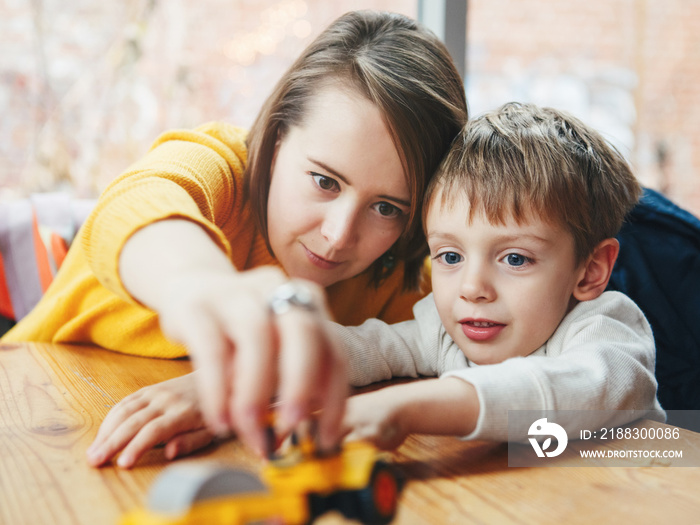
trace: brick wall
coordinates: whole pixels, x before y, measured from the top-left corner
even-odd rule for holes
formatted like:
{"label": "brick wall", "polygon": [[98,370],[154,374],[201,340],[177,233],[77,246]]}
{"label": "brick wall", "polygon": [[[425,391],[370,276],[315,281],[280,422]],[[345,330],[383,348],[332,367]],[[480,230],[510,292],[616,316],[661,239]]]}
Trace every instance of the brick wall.
{"label": "brick wall", "polygon": [[376,8],[402,12],[415,18],[417,9],[415,0],[197,0],[131,0],[96,2],[89,0],[42,0],[0,0],[0,146],[0,199],[40,191],[68,188],[80,197],[96,196],[113,178],[144,153],[160,132],[173,127],[191,127],[210,120],[224,120],[248,127],[279,76],[313,37],[339,15],[351,9]]}
{"label": "brick wall", "polygon": [[643,183],[663,191],[681,205],[700,216],[700,4],[698,0],[589,0],[585,1],[539,0],[470,0],[468,15],[468,68],[467,91],[472,113],[478,113],[508,100],[523,100],[567,109],[600,130],[625,154]]}
{"label": "brick wall", "polygon": [[[417,0],[216,0],[186,1],[124,0],[120,2],[0,0],[0,144],[0,197],[69,187],[79,196],[94,196],[116,175],[145,152],[158,133],[170,127],[190,127],[214,118],[248,126],[280,73],[321,29],[345,10],[372,7],[417,15]],[[467,93],[472,113],[478,113],[509,100],[526,100],[567,109],[603,132],[627,155],[642,183],[659,189],[700,216],[700,0],[469,0]]]}

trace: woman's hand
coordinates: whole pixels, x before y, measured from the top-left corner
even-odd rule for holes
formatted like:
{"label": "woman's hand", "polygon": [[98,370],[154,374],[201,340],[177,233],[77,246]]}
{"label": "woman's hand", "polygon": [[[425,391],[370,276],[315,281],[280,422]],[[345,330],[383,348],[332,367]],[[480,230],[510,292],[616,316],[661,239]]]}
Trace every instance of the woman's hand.
{"label": "woman's hand", "polygon": [[291,306],[285,313],[273,314],[267,300],[276,287],[288,281],[279,269],[267,267],[230,275],[192,273],[177,286],[177,297],[160,310],[161,327],[167,336],[186,345],[198,372],[198,389],[207,426],[218,434],[228,434],[232,431],[261,454],[264,450],[264,429],[271,400],[278,393],[277,432],[283,436],[314,411],[321,409],[320,422],[321,446],[331,447],[337,439],[347,388],[344,356],[338,351],[325,327],[328,316],[325,310],[322,290],[312,283],[304,282],[303,286],[313,294],[314,310]]}
{"label": "woman's hand", "polygon": [[88,463],[96,467],[104,464],[121,452],[117,463],[120,467],[129,468],[147,451],[160,444],[165,444],[164,455],[169,459],[188,454],[211,443],[214,436],[205,426],[199,406],[194,373],[145,387],[128,396],[112,408],[103,422],[94,441],[87,451]]}
{"label": "woman's hand", "polygon": [[246,443],[262,454],[264,450],[264,429],[271,400],[278,393],[277,433],[282,436],[318,409],[320,446],[330,448],[338,441],[348,385],[344,354],[327,331],[328,316],[323,288],[309,281],[292,280],[311,293],[313,308],[304,308],[292,305],[285,313],[273,314],[268,300],[279,286],[290,281],[280,268],[269,266],[238,272],[200,226],[188,221],[167,220],[152,224],[135,233],[123,248],[120,258],[120,274],[125,286],[133,296],[157,312],[162,330],[167,337],[186,346],[197,371],[197,389],[206,426],[215,434],[229,435],[233,430]]}

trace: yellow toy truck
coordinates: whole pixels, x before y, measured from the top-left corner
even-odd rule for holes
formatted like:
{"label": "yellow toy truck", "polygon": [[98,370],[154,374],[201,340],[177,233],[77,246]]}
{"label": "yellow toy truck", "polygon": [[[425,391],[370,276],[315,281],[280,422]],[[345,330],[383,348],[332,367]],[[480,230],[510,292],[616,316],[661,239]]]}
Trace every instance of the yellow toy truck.
{"label": "yellow toy truck", "polygon": [[233,525],[257,523],[309,524],[327,511],[336,510],[348,518],[369,524],[389,524],[394,518],[402,483],[397,471],[388,463],[382,460],[375,446],[365,442],[351,442],[345,444],[334,454],[321,455],[316,452],[312,440],[304,440],[300,443],[294,442],[286,453],[269,461],[261,471],[261,479],[253,473],[224,466],[197,462],[175,464],[165,469],[150,491],[147,508],[134,511],[124,516],[120,525]]}

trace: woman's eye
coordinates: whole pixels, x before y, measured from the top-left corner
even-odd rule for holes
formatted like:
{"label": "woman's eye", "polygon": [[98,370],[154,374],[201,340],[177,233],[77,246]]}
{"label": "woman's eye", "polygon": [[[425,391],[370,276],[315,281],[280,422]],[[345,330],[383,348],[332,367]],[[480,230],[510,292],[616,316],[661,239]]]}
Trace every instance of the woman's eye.
{"label": "woman's eye", "polygon": [[393,217],[401,215],[402,213],[401,209],[387,202],[380,202],[375,205],[375,208],[379,214],[385,217]]}
{"label": "woman's eye", "polygon": [[452,265],[457,264],[463,260],[462,256],[455,252],[444,252],[446,253],[439,254],[438,257],[443,262],[448,265]]}
{"label": "woman's eye", "polygon": [[519,267],[531,261],[529,258],[517,253],[511,253],[506,256],[505,259],[508,265],[516,267]]}
{"label": "woman's eye", "polygon": [[333,179],[329,177],[320,174],[312,173],[312,176],[316,184],[320,189],[328,191],[338,191],[339,187],[338,183]]}

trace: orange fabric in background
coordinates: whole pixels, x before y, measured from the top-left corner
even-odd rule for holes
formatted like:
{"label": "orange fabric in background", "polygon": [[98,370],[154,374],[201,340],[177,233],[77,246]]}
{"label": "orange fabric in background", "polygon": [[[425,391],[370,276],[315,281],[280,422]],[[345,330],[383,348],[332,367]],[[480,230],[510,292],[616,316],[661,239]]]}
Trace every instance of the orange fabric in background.
{"label": "orange fabric in background", "polygon": [[42,240],[39,230],[38,221],[35,213],[33,216],[33,236],[35,253],[37,265],[41,287],[44,292],[47,290],[53,279],[53,275],[51,270],[51,266],[49,262],[47,249]]}
{"label": "orange fabric in background", "polygon": [[0,256],[0,315],[13,320],[15,317],[12,303],[6,281],[4,266],[4,262],[1,253]]}
{"label": "orange fabric in background", "polygon": [[51,254],[53,257],[56,267],[56,268],[60,268],[64,260],[68,250],[68,246],[65,240],[61,236],[54,232],[51,232]]}

